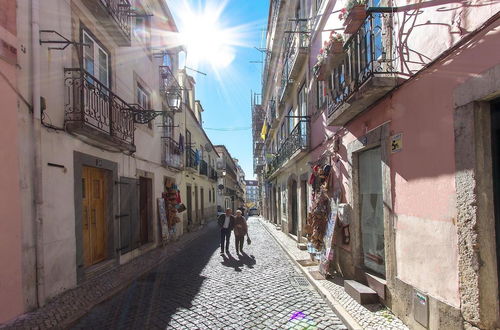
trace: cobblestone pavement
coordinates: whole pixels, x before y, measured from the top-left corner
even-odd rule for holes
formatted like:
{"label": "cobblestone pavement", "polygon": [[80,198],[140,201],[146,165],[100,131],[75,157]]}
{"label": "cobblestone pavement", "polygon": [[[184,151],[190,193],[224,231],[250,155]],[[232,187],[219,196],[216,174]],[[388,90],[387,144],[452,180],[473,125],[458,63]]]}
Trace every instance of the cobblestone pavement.
{"label": "cobblestone pavement", "polygon": [[297,270],[276,242],[257,219],[252,218],[248,221],[252,244],[244,248],[245,254],[237,257],[234,247],[234,235],[231,239],[230,256],[224,257],[219,254],[219,231],[215,223],[211,223],[207,231],[175,256],[164,262],[132,283],[130,287],[111,299],[97,306],[76,324],[73,329],[247,329],[346,329],[340,320]]}
{"label": "cobblestone pavement", "polygon": [[[350,296],[345,291],[343,285],[343,279],[336,277],[335,278],[326,280],[316,280],[317,284],[327,290],[332,296],[345,310],[363,329],[376,330],[386,330],[390,329],[405,330],[409,329],[405,325],[384,306],[380,304],[367,305],[363,306],[358,303]],[[267,221],[262,219],[260,224],[266,227],[275,239],[279,241],[282,245],[295,260],[309,259],[311,255],[306,251],[297,249],[297,242],[292,239],[286,234],[279,230],[276,230],[276,226]],[[316,265],[311,267],[303,267],[308,271],[314,271],[319,269]]]}

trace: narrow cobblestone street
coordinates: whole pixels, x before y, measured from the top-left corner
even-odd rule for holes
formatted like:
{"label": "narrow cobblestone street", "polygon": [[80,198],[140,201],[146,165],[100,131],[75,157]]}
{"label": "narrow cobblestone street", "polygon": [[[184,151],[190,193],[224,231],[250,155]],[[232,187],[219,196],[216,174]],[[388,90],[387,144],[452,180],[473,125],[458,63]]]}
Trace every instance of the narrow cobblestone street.
{"label": "narrow cobblestone street", "polygon": [[237,256],[234,247],[234,237],[231,238],[230,256],[223,258],[219,253],[219,231],[215,222],[211,222],[205,233],[192,242],[190,246],[173,258],[160,264],[150,272],[132,283],[130,287],[108,301],[96,307],[75,325],[75,329],[214,329],[222,328],[229,329],[257,328],[264,329],[345,329],[342,323],[312,287],[303,282],[304,278],[299,274],[283,251],[256,218],[249,218],[249,229],[253,244],[246,247],[244,256]]}

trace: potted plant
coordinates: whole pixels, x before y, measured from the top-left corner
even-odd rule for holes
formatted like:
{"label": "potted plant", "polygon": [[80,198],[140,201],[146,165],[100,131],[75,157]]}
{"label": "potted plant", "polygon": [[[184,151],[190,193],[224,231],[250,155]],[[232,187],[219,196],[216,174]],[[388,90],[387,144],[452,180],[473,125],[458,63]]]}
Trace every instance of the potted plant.
{"label": "potted plant", "polygon": [[341,11],[341,17],[345,19],[344,24],[345,30],[343,31],[347,34],[354,34],[360,28],[367,16],[366,7],[366,0],[349,0],[347,4],[345,9]]}
{"label": "potted plant", "polygon": [[340,54],[344,52],[343,48],[343,44],[344,42],[343,37],[340,33],[333,31],[330,33],[330,37],[326,44],[327,53],[330,54]]}

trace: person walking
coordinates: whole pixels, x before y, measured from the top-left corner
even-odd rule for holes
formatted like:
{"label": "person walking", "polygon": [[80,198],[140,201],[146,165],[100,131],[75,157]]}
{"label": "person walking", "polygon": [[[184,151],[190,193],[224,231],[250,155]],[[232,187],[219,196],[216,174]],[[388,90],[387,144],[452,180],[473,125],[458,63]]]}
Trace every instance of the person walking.
{"label": "person walking", "polygon": [[227,254],[228,252],[229,254],[229,245],[231,233],[232,229],[233,231],[234,223],[234,217],[232,214],[232,210],[229,208],[227,208],[225,214],[221,214],[218,218],[218,225],[219,225],[221,229],[221,233],[220,237],[221,239],[220,243],[221,251],[220,250],[221,255],[224,254],[224,248]]}
{"label": "person walking", "polygon": [[242,253],[243,253],[243,247],[245,235],[247,235],[248,231],[248,227],[246,221],[246,220],[243,216],[241,210],[238,210],[234,219],[234,230],[235,240],[236,252],[237,254]]}

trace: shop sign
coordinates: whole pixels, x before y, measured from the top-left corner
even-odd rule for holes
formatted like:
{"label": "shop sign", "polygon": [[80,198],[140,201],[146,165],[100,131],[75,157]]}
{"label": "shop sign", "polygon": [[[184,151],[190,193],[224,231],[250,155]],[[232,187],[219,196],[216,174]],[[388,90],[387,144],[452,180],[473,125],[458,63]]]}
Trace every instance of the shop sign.
{"label": "shop sign", "polygon": [[401,133],[394,135],[391,138],[391,153],[395,153],[401,151],[403,147],[403,134]]}

